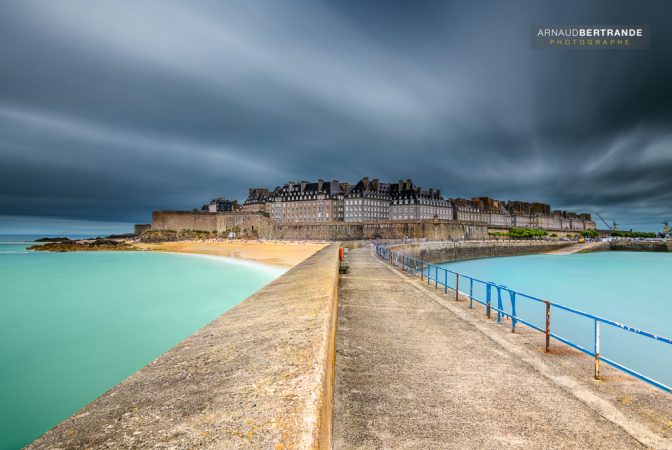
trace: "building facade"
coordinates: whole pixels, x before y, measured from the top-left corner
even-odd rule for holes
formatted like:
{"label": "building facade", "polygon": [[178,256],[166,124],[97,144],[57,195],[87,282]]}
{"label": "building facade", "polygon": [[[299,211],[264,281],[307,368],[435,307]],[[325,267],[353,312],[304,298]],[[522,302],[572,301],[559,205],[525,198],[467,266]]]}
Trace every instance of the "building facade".
{"label": "building facade", "polygon": [[367,177],[363,178],[344,195],[344,222],[359,222],[380,221],[389,220],[390,216],[390,205],[396,185],[392,185],[388,183],[382,183],[377,179],[369,180]]}
{"label": "building facade", "polygon": [[248,196],[244,202],[242,206],[242,210],[248,212],[263,212],[267,213],[271,211],[269,211],[269,202],[271,194],[269,189],[261,188],[250,188],[248,192]]}
{"label": "building facade", "polygon": [[315,182],[302,181],[286,183],[281,187],[276,188],[270,197],[270,213],[273,221],[288,223],[343,221],[343,199],[344,195],[341,184],[336,180],[329,182],[319,180]]}
{"label": "building facade", "polygon": [[442,198],[439,190],[423,190],[419,187],[415,187],[410,179],[398,183],[391,202],[389,216],[390,220],[453,220],[453,208],[450,202]]}
{"label": "building facade", "polygon": [[230,200],[223,197],[213,198],[209,203],[200,208],[204,211],[213,212],[234,212],[239,211],[239,205],[237,200]]}

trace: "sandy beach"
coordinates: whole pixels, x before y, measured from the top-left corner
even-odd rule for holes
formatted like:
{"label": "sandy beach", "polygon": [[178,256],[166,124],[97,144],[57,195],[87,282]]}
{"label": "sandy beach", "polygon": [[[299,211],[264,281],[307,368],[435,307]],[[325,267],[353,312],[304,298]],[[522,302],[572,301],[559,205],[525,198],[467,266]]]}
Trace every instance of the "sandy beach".
{"label": "sandy beach", "polygon": [[279,266],[285,268],[291,268],[324,247],[327,244],[311,242],[257,241],[180,241],[153,244],[147,243],[134,243],[137,247],[143,250],[201,254],[238,258],[255,262]]}

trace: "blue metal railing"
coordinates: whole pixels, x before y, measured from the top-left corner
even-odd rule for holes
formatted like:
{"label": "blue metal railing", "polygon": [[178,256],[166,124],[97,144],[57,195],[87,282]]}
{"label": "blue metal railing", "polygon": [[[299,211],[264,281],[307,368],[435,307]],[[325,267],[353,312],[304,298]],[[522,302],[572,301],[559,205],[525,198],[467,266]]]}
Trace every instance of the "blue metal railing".
{"label": "blue metal railing", "polygon": [[[497,314],[497,321],[501,322],[502,317],[509,318],[511,322],[511,331],[515,333],[516,326],[519,322],[546,335],[545,351],[549,353],[551,337],[594,358],[595,364],[594,375],[595,379],[599,379],[601,361],[669,393],[672,392],[672,388],[626,366],[600,354],[600,325],[606,325],[667,344],[672,345],[672,339],[632,327],[575,309],[512,290],[505,286],[472,277],[398,253],[390,251],[385,245],[376,245],[376,252],[378,256],[403,270],[415,275],[419,274],[422,281],[426,278],[428,285],[434,284],[436,290],[441,285],[447,295],[449,288],[455,292],[455,301],[459,300],[460,290],[460,279],[467,282],[469,286],[469,308],[473,308],[473,303],[477,302],[485,307],[487,317],[491,318],[493,309]],[[583,317],[593,321],[593,348],[589,349],[567,338],[551,332],[550,320],[552,307],[574,315]],[[545,305],[545,327],[543,328],[517,315],[516,305],[520,298]],[[481,286],[485,292],[485,298],[479,299],[474,292],[474,286]],[[503,293],[508,295],[508,300],[511,307],[510,312],[505,311]],[[449,286],[449,279],[454,282],[454,288]],[[493,296],[496,301],[496,307],[493,303]]]}

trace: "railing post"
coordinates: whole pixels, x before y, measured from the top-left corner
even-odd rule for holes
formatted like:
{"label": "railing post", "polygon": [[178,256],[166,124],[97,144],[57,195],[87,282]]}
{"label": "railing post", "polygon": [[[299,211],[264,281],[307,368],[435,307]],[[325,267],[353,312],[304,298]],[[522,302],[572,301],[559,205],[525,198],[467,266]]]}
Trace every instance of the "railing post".
{"label": "railing post", "polygon": [[512,312],[511,314],[512,328],[511,332],[515,334],[516,320],[516,303],[515,305],[516,293],[513,291],[509,291],[509,296],[510,294]]}
{"label": "railing post", "polygon": [[545,352],[549,352],[550,350],[550,303],[549,301],[545,301],[546,314],[545,333]]}
{"label": "railing post", "polygon": [[497,302],[498,300],[497,323],[501,323],[501,311],[503,310],[501,294],[501,287],[497,285],[497,293],[498,297]]}
{"label": "railing post", "polygon": [[459,274],[457,273],[455,274],[456,280],[455,297],[455,301],[458,301],[459,299]]}
{"label": "railing post", "polygon": [[470,309],[473,309],[473,278],[470,278],[470,284],[469,297],[470,303],[469,305]]}
{"label": "railing post", "polygon": [[447,288],[448,290],[447,283],[447,276],[448,272],[445,268],[444,271],[444,294],[447,294]]}
{"label": "railing post", "polygon": [[420,270],[421,276],[421,281],[425,280],[424,279],[424,262],[421,262],[421,266]]}
{"label": "railing post", "polygon": [[438,266],[435,266],[435,289],[438,289]]}
{"label": "railing post", "polygon": [[600,327],[599,322],[595,319],[594,326],[594,337],[595,341],[594,342],[595,364],[595,371],[594,378],[599,381],[600,369]]}
{"label": "railing post", "polygon": [[486,314],[488,319],[492,318],[491,317],[491,292],[492,284],[488,283],[487,285],[486,292]]}

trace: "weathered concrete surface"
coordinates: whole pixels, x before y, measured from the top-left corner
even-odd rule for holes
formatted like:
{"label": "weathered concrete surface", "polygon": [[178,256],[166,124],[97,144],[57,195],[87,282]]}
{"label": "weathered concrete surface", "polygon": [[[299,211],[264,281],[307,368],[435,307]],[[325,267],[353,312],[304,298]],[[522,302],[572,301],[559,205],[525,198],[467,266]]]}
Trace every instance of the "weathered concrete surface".
{"label": "weathered concrete surface", "polygon": [[243,448],[326,448],[330,445],[335,327],[338,283],[338,245],[332,245],[321,250],[211,323],[35,441],[29,448],[111,448],[115,449],[132,448],[188,449],[195,448],[236,449]]}
{"label": "weathered concrete surface", "polygon": [[645,241],[623,240],[616,240],[609,242],[610,251],[624,251],[647,252],[668,252],[672,251],[672,241]]}
{"label": "weathered concrete surface", "polygon": [[454,294],[437,293],[415,279],[401,274],[372,256],[366,248],[350,252],[350,273],[341,276],[337,344],[334,425],[334,448],[641,448],[672,448],[672,404],[668,395],[613,370],[603,368],[604,382],[592,381],[589,360],[554,342],[551,355],[543,353],[542,334],[524,331],[519,325],[519,332],[511,334],[505,326],[485,319],[482,310],[469,310],[464,301],[454,302]]}

